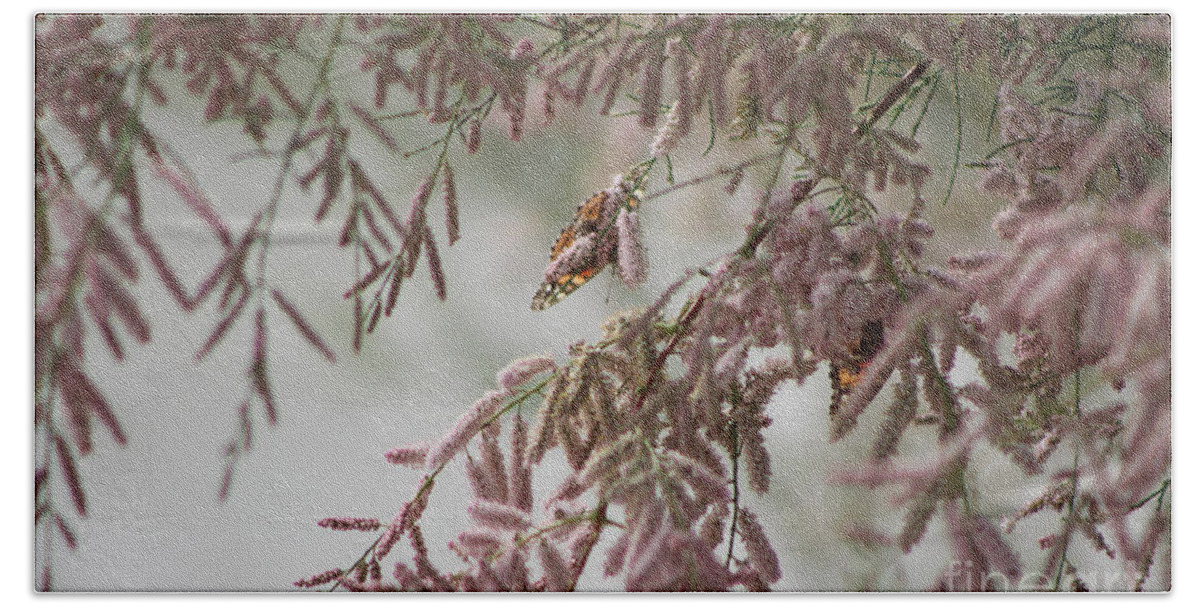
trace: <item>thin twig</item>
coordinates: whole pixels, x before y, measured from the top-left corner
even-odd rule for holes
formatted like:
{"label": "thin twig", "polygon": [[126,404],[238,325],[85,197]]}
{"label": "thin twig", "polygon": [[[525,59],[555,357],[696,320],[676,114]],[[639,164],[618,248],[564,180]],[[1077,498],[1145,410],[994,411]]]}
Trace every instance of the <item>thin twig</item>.
{"label": "thin twig", "polygon": [[732,491],[732,513],[729,532],[729,540],[725,563],[727,569],[732,561],[735,537],[737,530],[737,525],[740,509],[740,491],[739,476],[740,440],[736,421],[732,421],[730,429],[732,444],[730,454],[732,473],[731,479]]}
{"label": "thin twig", "polygon": [[295,128],[288,140],[289,144],[285,149],[282,165],[276,177],[264,214],[264,226],[261,230],[261,241],[257,264],[255,288],[258,293],[259,307],[263,307],[266,293],[267,255],[269,248],[271,232],[286,181],[295,158],[296,148],[290,144],[301,139],[309,117],[313,114],[320,91],[328,86],[328,77],[342,34],[345,18],[344,14],[338,18],[326,53],[304,105],[301,113],[297,116]]}
{"label": "thin twig", "polygon": [[952,72],[952,76],[954,87],[956,119],[956,138],[955,151],[952,172],[945,196],[942,202],[943,205],[947,204],[954,188],[961,162],[961,155],[963,139],[963,126],[961,96],[959,82],[959,72],[956,57]]}
{"label": "thin twig", "polygon": [[[1071,475],[1071,491],[1068,499],[1066,512],[1063,518],[1063,530],[1054,554],[1058,560],[1054,582],[1052,590],[1058,592],[1061,588],[1061,582],[1067,559],[1067,551],[1079,517],[1076,512],[1079,475],[1080,445],[1076,440],[1075,447],[1074,459]],[[1072,415],[1078,420],[1081,413],[1081,369],[1076,369],[1074,375],[1074,398]],[[1075,321],[1075,337],[1076,353],[1080,348],[1080,323],[1077,313]]]}
{"label": "thin twig", "polygon": [[[707,288],[692,302],[691,306],[683,317],[676,325],[674,333],[671,339],[653,363],[648,373],[647,385],[640,391],[637,400],[630,409],[634,413],[638,413],[651,393],[662,370],[665,366],[667,358],[671,355],[688,327],[692,323],[704,304],[708,295]],[[708,283],[710,288],[712,283]]]}
{"label": "thin twig", "polygon": [[1157,497],[1158,501],[1157,509],[1161,509],[1162,502],[1166,491],[1171,486],[1171,478],[1167,478],[1162,483],[1159,488],[1129,508],[1128,512],[1132,512],[1139,509]]}
{"label": "thin twig", "polygon": [[680,189],[686,188],[710,181],[722,176],[731,175],[757,164],[776,157],[777,153],[771,153],[754,157],[736,165],[722,168],[701,176],[677,183],[644,196],[644,202],[663,196]]}
{"label": "thin twig", "polygon": [[860,138],[866,134],[875,124],[906,93],[924,73],[928,69],[930,62],[923,58],[899,81],[891,88],[888,92],[874,107],[870,117],[855,130],[855,135]]}

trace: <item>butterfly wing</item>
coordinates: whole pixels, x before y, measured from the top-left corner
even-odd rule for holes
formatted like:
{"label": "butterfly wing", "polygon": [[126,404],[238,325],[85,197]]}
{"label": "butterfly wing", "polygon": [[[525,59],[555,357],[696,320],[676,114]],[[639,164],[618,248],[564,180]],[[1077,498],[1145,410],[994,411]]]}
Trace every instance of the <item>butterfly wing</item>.
{"label": "butterfly wing", "polygon": [[[536,311],[543,310],[557,303],[586,283],[603,269],[603,264],[597,264],[599,256],[593,256],[592,263],[586,264],[580,269],[547,278],[538,289],[531,302],[531,309]],[[596,225],[601,219],[608,194],[602,191],[595,194],[579,206],[571,224],[564,229],[551,249],[550,258],[551,264],[556,260],[576,242],[577,238],[595,231]]]}
{"label": "butterfly wing", "polygon": [[593,267],[577,272],[565,274],[553,280],[548,280],[543,283],[532,300],[531,309],[536,311],[543,310],[555,304],[585,284],[599,272],[598,268]]}
{"label": "butterfly wing", "polygon": [[847,364],[832,364],[830,370],[830,377],[833,394],[830,405],[829,412],[830,417],[836,417],[840,409],[841,403],[857,383],[862,374],[857,364],[849,363]]}
{"label": "butterfly wing", "polygon": [[829,412],[831,417],[836,416],[843,400],[859,382],[875,356],[884,346],[884,327],[880,320],[872,320],[862,325],[859,341],[849,346],[852,357],[849,361],[831,363],[830,377],[833,394]]}

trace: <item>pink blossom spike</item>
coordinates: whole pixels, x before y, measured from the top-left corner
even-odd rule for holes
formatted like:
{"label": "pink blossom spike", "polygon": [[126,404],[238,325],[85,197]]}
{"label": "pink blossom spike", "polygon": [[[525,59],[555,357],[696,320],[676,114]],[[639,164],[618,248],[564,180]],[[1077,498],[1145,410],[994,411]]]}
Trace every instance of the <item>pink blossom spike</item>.
{"label": "pink blossom spike", "polygon": [[556,367],[553,359],[549,356],[540,355],[517,360],[511,363],[502,371],[497,374],[497,383],[502,390],[513,391],[540,373],[554,370]]}
{"label": "pink blossom spike", "polygon": [[633,289],[646,281],[648,270],[647,256],[642,240],[636,211],[631,211],[623,207],[617,216],[618,247],[617,251],[618,273],[627,288]]}

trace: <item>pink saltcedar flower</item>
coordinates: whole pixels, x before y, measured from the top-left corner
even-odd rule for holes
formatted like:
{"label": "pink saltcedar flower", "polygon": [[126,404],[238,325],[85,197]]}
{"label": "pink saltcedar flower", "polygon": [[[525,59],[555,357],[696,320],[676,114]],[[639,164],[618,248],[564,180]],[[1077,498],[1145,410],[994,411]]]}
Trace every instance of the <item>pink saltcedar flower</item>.
{"label": "pink saltcedar flower", "polygon": [[1035,498],[1026,503],[1020,510],[1004,519],[1004,530],[1007,534],[1012,532],[1019,521],[1048,507],[1058,510],[1065,505],[1071,492],[1070,482],[1064,480],[1051,487]]}
{"label": "pink saltcedar flower", "polygon": [[441,301],[445,301],[447,296],[445,277],[439,253],[431,230],[427,224],[423,227],[423,235],[426,252],[426,256],[432,281],[434,285],[435,294]]}
{"label": "pink saltcedar flower", "polygon": [[884,532],[877,529],[869,525],[854,523],[843,526],[839,530],[839,535],[844,539],[852,543],[868,548],[891,547],[894,543],[893,539]]}
{"label": "pink saltcedar flower", "polygon": [[231,462],[226,464],[218,491],[217,498],[220,503],[224,503],[227,498],[233,481],[234,467]]}
{"label": "pink saltcedar flower", "polygon": [[86,499],[75,460],[65,440],[59,434],[53,434],[53,441],[55,446],[56,454],[77,513],[82,517],[86,517],[87,513]]}
{"label": "pink saltcedar flower", "polygon": [[193,212],[208,224],[213,233],[228,238],[229,228],[197,184],[184,173],[166,165],[161,157],[151,157],[151,167],[155,176],[167,182],[175,191],[178,196],[190,207]]}
{"label": "pink saltcedar flower", "polygon": [[374,531],[381,527],[379,520],[374,518],[336,517],[321,519],[317,525],[321,527],[339,531]]}
{"label": "pink saltcedar flower", "polygon": [[98,399],[102,401],[102,397],[84,374],[73,361],[74,357],[63,357],[56,375],[62,400],[68,415],[69,428],[73,437],[75,446],[84,457],[92,451],[91,407],[93,407],[93,399]]}
{"label": "pink saltcedar flower", "polygon": [[[1004,542],[998,530],[988,521],[980,516],[963,513],[957,502],[949,502],[946,507],[949,533],[955,548],[956,557],[962,564],[968,564],[968,569],[980,574],[984,584],[991,583],[987,576],[993,573],[1003,574],[1011,583],[1015,583],[1021,576],[1021,567],[1018,559],[1012,551]],[[986,589],[967,589],[981,591]]]}
{"label": "pink saltcedar flower", "polygon": [[509,457],[509,470],[508,474],[509,486],[507,493],[510,505],[527,512],[532,510],[533,503],[532,488],[532,470],[525,458],[526,454],[528,438],[528,429],[523,417],[519,412],[514,417],[513,427],[511,431],[511,449]]}
{"label": "pink saltcedar flower", "polygon": [[657,319],[671,299],[695,273],[691,268],[683,272],[681,276],[674,281],[661,292],[655,301],[630,323],[629,327],[622,333],[618,342],[618,346],[623,349],[629,349],[636,339],[644,333]]}
{"label": "pink saltcedar flower", "polygon": [[777,582],[782,575],[777,555],[755,515],[741,507],[738,521],[737,530],[741,535],[750,562],[767,583]]}
{"label": "pink saltcedar flower", "polygon": [[506,590],[500,580],[498,575],[486,560],[476,560],[472,565],[472,573],[464,578],[462,590],[466,591],[487,592],[497,592]]}
{"label": "pink saltcedar flower", "polygon": [[901,550],[905,553],[909,553],[913,547],[918,543],[923,536],[930,520],[935,512],[938,501],[937,497],[929,495],[919,495],[910,507],[904,518],[904,524],[898,537],[897,542]]}
{"label": "pink saltcedar flower", "polygon": [[56,527],[63,539],[69,549],[73,551],[78,547],[75,534],[64,518],[59,514],[55,514],[53,519]]}
{"label": "pink saltcedar flower", "polygon": [[1038,541],[1039,548],[1046,550],[1051,548],[1059,542],[1061,537],[1060,534],[1054,533],[1039,538]]}
{"label": "pink saltcedar flower", "polygon": [[468,507],[468,514],[480,525],[486,528],[499,531],[519,532],[528,529],[531,525],[527,513],[509,506],[485,500],[478,500]]}
{"label": "pink saltcedar flower", "polygon": [[500,449],[499,442],[500,424],[497,422],[484,427],[478,442],[480,453],[480,465],[487,473],[488,478],[494,486],[491,496],[481,496],[506,505],[508,501],[507,493],[509,482],[503,454]]}
{"label": "pink saltcedar flower", "polygon": [[661,526],[642,548],[631,556],[625,583],[625,591],[665,591],[670,583],[679,576],[679,548],[674,533],[669,526]]}
{"label": "pink saltcedar flower", "polygon": [[466,473],[474,496],[478,498],[502,501],[505,499],[506,487],[506,480],[502,478],[497,478],[488,467],[483,466],[468,454],[468,460],[466,466]]}
{"label": "pink saltcedar flower", "polygon": [[737,343],[729,346],[713,365],[713,374],[716,381],[721,384],[726,384],[737,377],[744,368],[749,347],[750,347],[754,339],[748,336]]}
{"label": "pink saltcedar flower", "polygon": [[149,324],[127,288],[120,283],[116,277],[99,267],[98,262],[92,262],[96,267],[96,271],[91,278],[94,282],[92,288],[99,291],[94,295],[106,303],[101,307],[107,310],[109,306],[120,317],[131,334],[141,343],[147,343],[150,338],[150,331]]}
{"label": "pink saltcedar flower", "polygon": [[746,591],[757,593],[763,593],[771,591],[770,587],[762,578],[753,564],[747,564],[738,568],[732,578],[731,585],[742,585]]}
{"label": "pink saltcedar flower", "polygon": [[626,532],[632,536],[631,552],[627,560],[629,563],[642,557],[651,545],[655,544],[655,537],[669,526],[666,504],[652,492],[645,497],[635,505],[627,505]]}
{"label": "pink saltcedar flower", "polygon": [[710,551],[715,549],[721,542],[728,527],[726,520],[730,512],[728,503],[721,503],[710,506],[708,512],[701,521],[698,530],[698,538]]}
{"label": "pink saltcedar flower", "polygon": [[[768,357],[759,367],[746,369],[742,400],[757,407],[761,407],[767,404],[774,394],[780,383],[787,379],[794,377],[796,369],[790,357]],[[726,373],[728,381],[734,379],[733,375],[743,370],[744,362],[739,362],[739,367],[721,366],[730,371]],[[731,361],[737,360],[727,351],[721,358]]]}
{"label": "pink saltcedar flower", "polygon": [[393,153],[399,153],[399,146],[394,138],[374,115],[352,102],[348,102],[347,104],[355,115],[368,129],[371,133]]}
{"label": "pink saltcedar flower", "polygon": [[582,483],[577,474],[572,473],[567,475],[556,490],[546,499],[545,504],[547,508],[555,503],[573,501],[587,491],[588,487]]}
{"label": "pink saltcedar flower", "polygon": [[[954,339],[953,334],[958,332],[955,328],[948,331],[944,329],[942,336],[937,345],[937,354],[938,370],[943,376],[947,375],[953,370],[956,360],[958,348],[958,344]],[[944,328],[949,328],[950,323],[944,323]]]}
{"label": "pink saltcedar flower", "polygon": [[649,128],[654,126],[658,115],[661,100],[664,68],[666,61],[663,44],[650,45],[646,54],[645,68],[639,89],[640,104],[638,113],[640,126]]}
{"label": "pink saltcedar flower", "polygon": [[304,338],[315,348],[331,363],[337,361],[334,353],[293,303],[288,300],[278,289],[272,289],[271,294],[276,303],[285,314],[293,323]]}
{"label": "pink saltcedar flower", "polygon": [[1098,502],[1093,494],[1085,493],[1080,498],[1080,512],[1090,514],[1079,526],[1078,530],[1091,541],[1096,551],[1106,554],[1109,559],[1115,559],[1116,553],[1108,543],[1097,525],[1097,518],[1103,517]]}
{"label": "pink saltcedar flower", "polygon": [[734,195],[737,191],[745,176],[745,169],[740,167],[736,171],[735,170],[723,189],[730,196]]}
{"label": "pink saltcedar flower", "polygon": [[[770,419],[755,412],[738,411],[735,417],[742,440],[742,454],[746,463],[746,470],[749,487],[756,493],[762,495],[769,491],[771,472],[771,457],[765,446],[762,430]],[[738,408],[738,410],[745,410],[753,408]]]}
{"label": "pink saltcedar flower", "polygon": [[[420,227],[423,223],[425,206],[429,199],[433,191],[434,185],[434,176],[431,174],[424,179],[414,195],[411,203],[410,212],[408,219],[408,227],[410,236],[414,234],[420,234]],[[417,218],[421,218],[419,222]]]}
{"label": "pink saltcedar flower", "polygon": [[712,504],[719,504],[729,500],[729,491],[727,481],[697,461],[672,450],[665,452],[673,467],[690,486],[697,497],[705,502]]}
{"label": "pink saltcedar flower", "polygon": [[877,436],[872,449],[872,458],[879,460],[888,458],[895,454],[902,435],[916,415],[919,403],[915,369],[910,365],[901,368],[900,381],[895,387],[893,400],[886,412],[886,419]]}
{"label": "pink saltcedar flower", "polygon": [[551,124],[556,114],[555,106],[554,102],[556,97],[555,95],[555,91],[548,86],[543,92],[543,113],[544,119],[543,124],[547,126]]}
{"label": "pink saltcedar flower", "polygon": [[[707,438],[701,438],[700,425],[706,416],[710,419],[714,419],[709,411],[701,411],[697,409],[675,414],[678,420],[675,424],[680,431],[664,440],[663,446],[693,459],[720,477],[724,477],[727,473],[722,457],[717,451],[716,444],[710,443]],[[691,408],[674,408],[678,411]],[[711,409],[712,404],[705,404]]]}
{"label": "pink saltcedar flower", "polygon": [[264,403],[269,424],[274,425],[277,421],[277,412],[274,395],[270,385],[267,369],[266,355],[267,349],[266,343],[267,335],[265,316],[265,308],[259,307],[256,312],[251,374],[255,391]]}
{"label": "pink saltcedar flower", "polygon": [[525,114],[525,98],[524,91],[521,91],[518,97],[512,100],[507,99],[501,104],[508,115],[509,119],[509,139],[515,142],[519,142],[523,135],[523,122]]}
{"label": "pink saltcedar flower", "polygon": [[569,565],[560,552],[550,543],[543,538],[538,546],[538,556],[543,570],[545,591],[566,591],[571,589],[574,578]]}
{"label": "pink saltcedar flower", "polygon": [[373,556],[376,561],[380,560],[387,556],[395,545],[403,536],[398,526],[394,523],[388,526],[380,537],[379,541],[376,545]]}
{"label": "pink saltcedar flower", "polygon": [[137,244],[141,247],[157,273],[164,286],[183,310],[190,311],[195,308],[195,304],[184,291],[182,283],[174,269],[168,264],[165,256],[155,240],[143,226],[137,225],[129,227]]}
{"label": "pink saltcedar flower", "polygon": [[770,456],[763,444],[761,433],[752,436],[753,441],[748,442],[743,453],[746,458],[747,466],[748,485],[756,494],[765,495],[770,489],[771,465]]}
{"label": "pink saltcedar flower", "polygon": [[[571,558],[571,563],[576,569],[582,561],[594,548],[599,539],[599,535],[602,529],[598,524],[593,525],[589,522],[582,522],[571,527],[571,533],[566,540],[567,553]],[[569,528],[564,525],[564,529]]]}
{"label": "pink saltcedar flower", "polygon": [[432,563],[429,558],[429,551],[423,537],[423,533],[420,527],[415,525],[410,528],[409,534],[410,546],[413,551],[413,561],[419,575],[428,581],[434,590],[452,590],[452,588]]}
{"label": "pink saltcedar flower", "polygon": [[622,207],[617,218],[618,240],[618,273],[627,288],[633,289],[646,281],[648,270],[647,256],[641,237],[637,212]]}
{"label": "pink saltcedar flower", "polygon": [[480,149],[482,138],[482,123],[477,119],[471,121],[468,131],[467,146],[467,152],[470,154],[474,154]]}
{"label": "pink saltcedar flower", "polygon": [[424,468],[429,449],[427,445],[422,444],[420,445],[401,446],[385,452],[385,458],[389,463],[404,466],[411,468]]}
{"label": "pink saltcedar flower", "polygon": [[481,424],[493,415],[499,407],[510,395],[505,392],[492,391],[476,402],[469,411],[462,415],[452,430],[444,436],[438,444],[430,450],[426,460],[426,468],[432,470],[443,465],[464,448],[480,429]]}
{"label": "pink saltcedar flower", "polygon": [[427,590],[427,588],[416,574],[402,562],[397,562],[394,569],[393,575],[402,590],[409,591],[420,591]]}
{"label": "pink saltcedar flower", "polygon": [[621,465],[630,458],[632,450],[639,442],[637,433],[627,433],[610,444],[592,452],[577,474],[582,484],[588,487],[596,485],[614,476],[619,474]]}
{"label": "pink saltcedar flower", "polygon": [[446,54],[441,54],[434,70],[436,77],[436,86],[434,94],[432,111],[430,112],[429,119],[429,123],[442,123],[450,120],[450,112],[445,103],[448,91],[449,80],[447,71],[452,63],[450,57]]}
{"label": "pink saltcedar flower", "polygon": [[526,564],[527,556],[521,551],[515,547],[509,547],[497,562],[496,567],[496,572],[500,576],[506,590],[511,591],[525,591],[530,589],[528,570]]}
{"label": "pink saltcedar flower", "polygon": [[469,530],[460,533],[453,544],[453,548],[464,557],[486,558],[497,553],[504,545],[494,530]]}
{"label": "pink saltcedar flower", "polygon": [[1044,464],[1045,462],[1054,451],[1062,438],[1058,428],[1053,428],[1046,432],[1033,449],[1033,455],[1036,461],[1040,464]]}
{"label": "pink saltcedar flower", "polygon": [[293,585],[300,588],[308,588],[320,586],[333,581],[343,576],[346,573],[340,569],[333,569],[312,577],[294,582]]}
{"label": "pink saltcedar flower", "polygon": [[654,544],[654,549],[646,553],[647,557],[634,563],[626,580],[626,589],[630,591],[712,591],[728,589],[733,579],[729,571],[696,538],[668,528],[666,532],[657,537],[662,540]]}
{"label": "pink saltcedar flower", "polygon": [[557,375],[552,381],[544,405],[540,408],[531,433],[534,440],[528,444],[525,455],[523,459],[527,466],[531,466],[540,462],[548,450],[556,446],[558,442],[556,430],[557,401],[561,399],[568,383],[567,374]]}
{"label": "pink saltcedar flower", "polygon": [[522,61],[529,57],[534,52],[534,44],[529,38],[523,37],[516,43],[510,51],[510,59],[514,61]]}
{"label": "pink saltcedar flower", "polygon": [[608,550],[603,564],[603,572],[604,576],[609,577],[615,576],[624,567],[626,555],[629,548],[632,534],[628,533],[624,533],[619,536],[617,540]]}
{"label": "pink saltcedar flower", "polygon": [[556,430],[558,438],[563,450],[567,462],[574,470],[579,471],[584,467],[589,457],[593,452],[593,445],[587,441],[584,434],[585,430],[569,423],[559,424]]}
{"label": "pink saltcedar flower", "polygon": [[512,391],[529,381],[533,377],[543,372],[554,370],[556,366],[552,358],[545,355],[538,355],[517,360],[511,363],[502,371],[497,374],[497,383],[504,391]]}
{"label": "pink saltcedar flower", "polygon": [[398,526],[401,531],[406,531],[412,528],[421,517],[428,505],[429,499],[434,487],[434,477],[428,474],[420,480],[419,486],[427,488],[426,491],[415,496],[413,500],[405,504],[393,520],[393,525]]}
{"label": "pink saltcedar flower", "polygon": [[592,56],[584,60],[583,67],[579,70],[577,78],[573,86],[564,97],[568,100],[573,102],[577,107],[581,106],[587,94],[587,90],[591,82],[596,63],[596,59]]}
{"label": "pink saltcedar flower", "polygon": [[605,92],[600,108],[600,115],[607,116],[616,100],[616,96],[621,84],[621,77],[634,69],[628,53],[632,45],[632,36],[628,34],[618,43],[617,51],[604,66],[599,77],[591,88],[593,93]]}
{"label": "pink saltcedar flower", "polygon": [[442,181],[446,231],[449,245],[453,246],[460,239],[459,210],[457,203],[457,192],[454,174],[450,164],[443,164]]}

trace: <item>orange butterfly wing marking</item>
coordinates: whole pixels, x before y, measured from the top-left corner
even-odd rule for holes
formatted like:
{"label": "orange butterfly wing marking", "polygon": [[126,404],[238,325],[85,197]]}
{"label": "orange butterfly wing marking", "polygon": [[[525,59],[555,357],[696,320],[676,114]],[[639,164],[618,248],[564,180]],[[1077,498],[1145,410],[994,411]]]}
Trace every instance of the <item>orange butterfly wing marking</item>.
{"label": "orange butterfly wing marking", "polygon": [[574,220],[575,224],[583,221],[594,222],[600,219],[600,216],[608,196],[608,192],[602,191],[594,194],[578,208]]}
{"label": "orange butterfly wing marking", "polygon": [[[578,235],[595,229],[588,224],[594,224],[600,220],[608,194],[603,191],[595,194],[579,206],[571,224],[564,229],[551,249],[550,260],[552,262],[573,245]],[[544,282],[535,294],[531,304],[531,310],[543,310],[558,302],[585,284],[600,271],[602,267],[591,267],[572,273],[568,273]]]}
{"label": "orange butterfly wing marking", "polygon": [[575,226],[573,224],[563,230],[551,250],[550,259],[551,263],[555,260],[575,242]]}
{"label": "orange butterfly wing marking", "polygon": [[830,375],[833,394],[830,406],[830,417],[836,416],[840,408],[842,400],[850,393],[859,382],[875,356],[881,350],[884,343],[884,329],[881,321],[874,320],[866,323],[862,326],[860,340],[856,343],[851,345],[849,350],[853,356],[851,361],[831,364]]}

